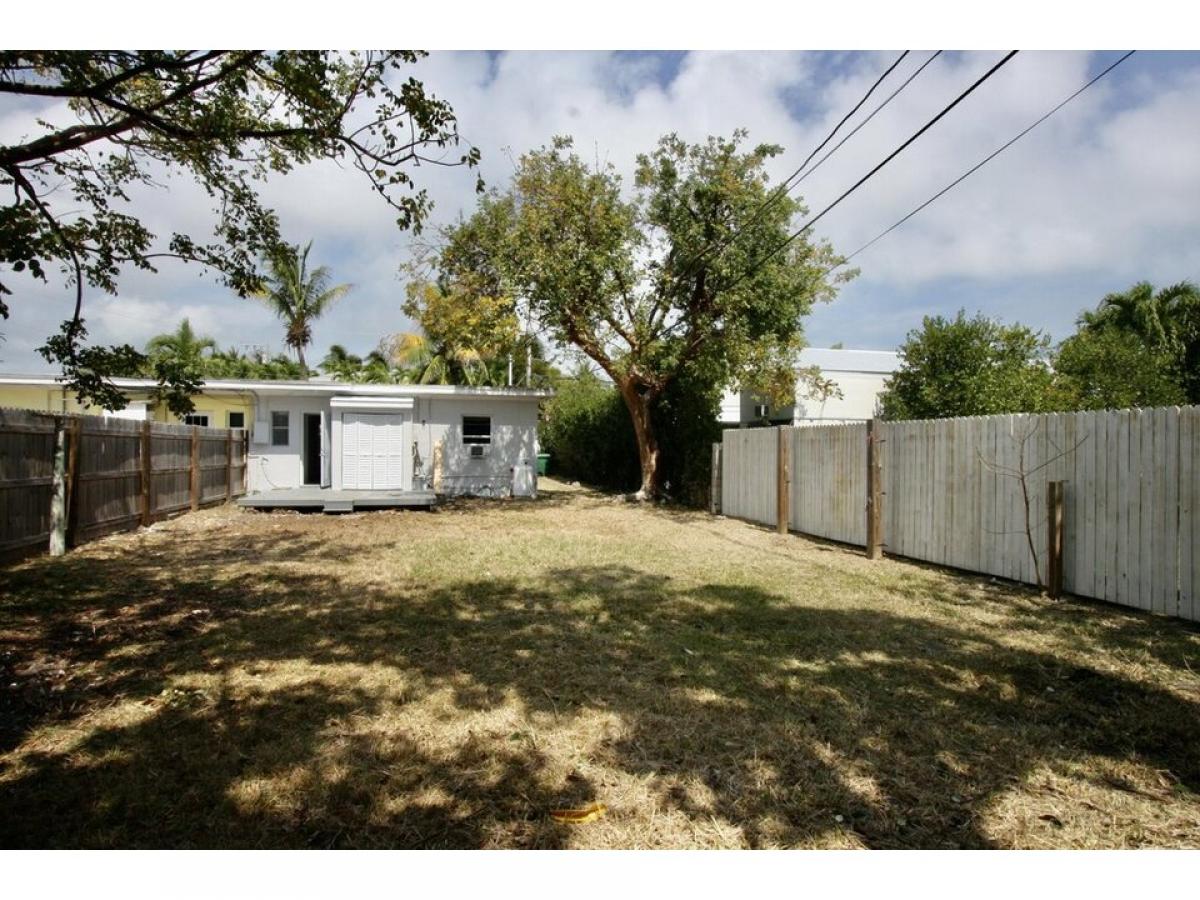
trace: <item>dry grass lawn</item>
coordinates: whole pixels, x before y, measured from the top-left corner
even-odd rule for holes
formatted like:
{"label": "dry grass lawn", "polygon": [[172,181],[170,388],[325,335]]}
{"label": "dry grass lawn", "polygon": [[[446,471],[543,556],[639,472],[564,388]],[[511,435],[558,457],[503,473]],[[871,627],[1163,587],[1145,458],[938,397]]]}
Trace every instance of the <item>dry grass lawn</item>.
{"label": "dry grass lawn", "polygon": [[[557,492],[534,502],[469,502],[434,512],[379,512],[340,517],[216,509],[0,571],[0,842],[6,847],[1200,847],[1200,632],[1186,624],[1086,602],[1050,602],[1011,585],[894,561],[869,563],[857,551],[700,514],[640,508],[591,492]],[[550,810],[604,802],[608,815],[582,826],[557,824]]]}

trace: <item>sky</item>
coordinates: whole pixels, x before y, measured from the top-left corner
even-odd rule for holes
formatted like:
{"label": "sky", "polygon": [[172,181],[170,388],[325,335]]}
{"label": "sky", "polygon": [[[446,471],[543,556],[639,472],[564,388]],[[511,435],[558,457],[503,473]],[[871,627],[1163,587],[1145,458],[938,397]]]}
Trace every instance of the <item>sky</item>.
{"label": "sky", "polygon": [[[928,315],[953,316],[959,309],[1034,326],[1059,340],[1069,334],[1080,311],[1142,279],[1161,285],[1200,275],[1200,53],[1141,51],[958,187],[855,259],[861,273],[803,322],[809,345],[892,350]],[[611,162],[630,184],[636,156],[671,131],[692,142],[746,127],[751,140],[785,147],[768,167],[774,182],[790,174],[896,57],[898,52],[630,52],[435,52],[408,72],[454,108],[462,136],[482,153],[481,174],[490,187],[507,183],[516,155],[569,134],[583,155]],[[862,245],[1083,85],[1120,52],[1023,52],[817,225],[816,234],[844,253]],[[309,361],[319,360],[334,342],[365,355],[385,333],[413,329],[400,310],[405,288],[399,268],[413,250],[414,234],[397,231],[392,214],[354,169],[322,161],[270,181],[262,188],[291,242],[313,241],[311,260],[330,266],[335,281],[352,283],[353,291],[315,326]],[[225,346],[283,351],[283,327],[259,302],[237,298],[197,266],[168,262],[156,274],[125,272],[117,297],[89,289],[84,314],[93,341],[143,343],[184,318]],[[944,53],[797,190],[812,211],[821,210],[892,151],[1003,55],[1002,52]],[[36,349],[70,312],[74,294],[59,279],[46,286],[9,272],[11,317],[0,325],[0,371],[46,371]],[[132,207],[161,236],[179,229],[206,236],[211,225],[211,200],[186,179],[172,178],[162,188],[134,193]],[[411,173],[434,201],[430,231],[475,208],[475,172],[425,165]],[[21,104],[0,98],[0,144],[36,133],[36,115],[54,117],[55,109]],[[932,52],[913,51],[845,129],[852,127]]]}

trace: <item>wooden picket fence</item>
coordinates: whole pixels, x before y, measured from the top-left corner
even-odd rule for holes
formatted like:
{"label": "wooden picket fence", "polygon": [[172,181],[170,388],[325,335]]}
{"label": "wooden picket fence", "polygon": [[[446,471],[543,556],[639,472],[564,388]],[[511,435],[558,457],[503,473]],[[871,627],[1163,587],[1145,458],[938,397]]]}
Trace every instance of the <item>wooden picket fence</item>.
{"label": "wooden picket fence", "polygon": [[75,415],[59,415],[0,408],[0,557],[13,558],[53,546],[56,534],[60,546],[75,546],[116,531],[127,531],[182,512],[229,500],[246,492],[247,441],[245,431]]}
{"label": "wooden picket fence", "polygon": [[[1145,610],[1200,621],[1200,407],[979,417],[938,420],[725,431],[720,452],[720,509],[725,514],[800,532],[872,548],[867,497],[876,489],[877,539],[889,553],[1065,591]],[[869,428],[879,460],[875,482],[868,476]]]}

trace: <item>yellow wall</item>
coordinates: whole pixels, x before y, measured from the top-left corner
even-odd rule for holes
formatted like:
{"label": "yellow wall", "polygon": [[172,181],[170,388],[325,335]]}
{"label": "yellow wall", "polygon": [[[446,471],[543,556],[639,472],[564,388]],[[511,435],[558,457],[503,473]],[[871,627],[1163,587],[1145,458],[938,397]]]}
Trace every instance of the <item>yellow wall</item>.
{"label": "yellow wall", "polygon": [[80,406],[69,396],[64,407],[64,394],[62,390],[41,385],[34,386],[26,385],[0,385],[0,407],[55,412],[81,412]]}
{"label": "yellow wall", "polygon": [[[244,412],[244,427],[251,428],[253,423],[253,402],[249,395],[218,393],[208,394],[202,393],[193,397],[194,411],[201,414],[207,413],[209,417],[209,427],[228,428],[228,412]],[[159,405],[154,411],[155,421],[171,422],[180,421],[171,415],[164,405]]]}
{"label": "yellow wall", "polygon": [[[0,407],[52,412],[82,413],[100,415],[103,411],[94,407],[82,407],[71,392],[65,392],[65,404],[63,390],[42,385],[0,385]],[[249,395],[223,393],[206,394],[202,392],[193,398],[196,413],[209,413],[209,426],[221,428],[228,427],[228,413],[232,411],[244,412],[246,428],[251,428],[253,419],[253,402]],[[170,414],[164,404],[152,405],[152,420],[164,422],[176,422],[180,420]],[[144,400],[148,397],[144,391],[131,390],[127,393],[131,400]]]}

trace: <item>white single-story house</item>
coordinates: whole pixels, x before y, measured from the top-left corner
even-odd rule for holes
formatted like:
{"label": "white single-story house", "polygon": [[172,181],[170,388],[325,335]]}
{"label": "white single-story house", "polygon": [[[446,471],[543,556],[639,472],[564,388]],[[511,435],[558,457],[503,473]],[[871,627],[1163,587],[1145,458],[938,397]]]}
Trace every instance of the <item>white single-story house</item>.
{"label": "white single-story house", "polygon": [[763,424],[800,426],[810,424],[830,424],[865,421],[879,414],[879,396],[884,389],[886,380],[900,366],[897,352],[889,351],[808,348],[801,352],[800,367],[818,366],[823,377],[832,381],[842,394],[825,398],[812,395],[804,381],[798,381],[794,405],[778,407],[771,406],[749,391],[727,391],[721,400],[721,423],[727,427]]}
{"label": "white single-story house", "polygon": [[[202,426],[243,428],[249,431],[247,486],[250,493],[310,486],[346,490],[431,491],[444,494],[531,495],[536,492],[537,422],[540,401],[550,396],[550,391],[513,388],[399,384],[354,384],[317,378],[307,381],[208,379],[194,400],[195,412],[181,420]],[[51,412],[103,412],[82,408],[52,375],[0,376],[0,406],[47,410]],[[117,377],[114,381],[132,401],[119,416],[179,422],[153,399],[154,380]]]}

